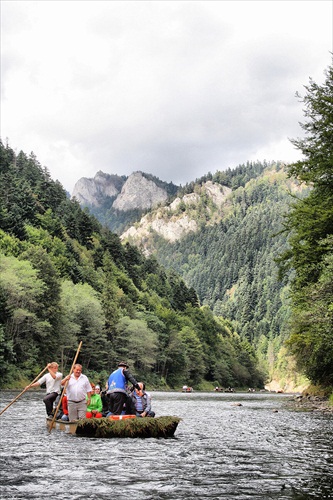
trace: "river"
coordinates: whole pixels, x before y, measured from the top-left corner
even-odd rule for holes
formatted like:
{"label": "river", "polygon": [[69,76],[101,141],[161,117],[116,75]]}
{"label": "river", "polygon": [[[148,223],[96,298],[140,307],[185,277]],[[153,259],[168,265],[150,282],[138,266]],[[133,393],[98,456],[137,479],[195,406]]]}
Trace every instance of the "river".
{"label": "river", "polygon": [[[30,390],[0,416],[1,446],[1,476],[0,499],[120,499],[142,500],[247,499],[289,499],[300,500],[333,498],[333,413],[295,411],[286,403],[291,399],[291,395],[264,393],[176,393],[152,392],[153,406],[157,416],[172,415],[182,418],[173,439],[98,439],[73,436],[54,430],[50,433],[46,430],[43,392]],[[4,408],[18,393],[3,390],[0,394],[0,409]]]}

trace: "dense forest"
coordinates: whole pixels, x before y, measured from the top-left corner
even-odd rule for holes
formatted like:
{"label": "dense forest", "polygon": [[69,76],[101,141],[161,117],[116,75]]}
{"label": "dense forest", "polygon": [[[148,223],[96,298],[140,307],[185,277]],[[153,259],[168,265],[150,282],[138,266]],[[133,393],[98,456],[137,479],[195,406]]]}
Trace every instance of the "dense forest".
{"label": "dense forest", "polygon": [[241,339],[228,321],[215,317],[208,306],[200,307],[197,295],[175,272],[166,270],[153,258],[145,258],[137,248],[128,244],[122,244],[118,236],[105,227],[75,201],[69,199],[61,184],[52,180],[46,168],[41,166],[34,154],[16,153],[12,148],[1,143],[0,204],[0,372],[2,387],[17,387],[32,379],[50,360],[57,360],[67,371],[79,342],[83,343],[79,359],[87,375],[103,384],[111,371],[122,358],[130,363],[132,372],[152,386],[176,388],[186,384],[199,388],[211,388],[215,386],[262,386],[266,375],[259,370],[254,350],[246,339]]}
{"label": "dense forest", "polygon": [[174,243],[169,243],[161,238],[152,235],[154,248],[161,264],[181,275],[186,283],[197,291],[200,303],[209,307],[216,316],[227,318],[241,337],[252,345],[264,371],[269,373],[270,378],[292,378],[293,365],[292,360],[287,358],[284,344],[289,335],[290,313],[291,315],[289,281],[291,271],[287,272],[284,280],[280,279],[276,258],[288,249],[287,234],[283,231],[283,214],[288,212],[292,193],[296,193],[300,197],[304,197],[308,191],[302,188],[293,180],[288,180],[285,166],[278,164],[264,164],[258,163],[239,166],[222,177],[218,171],[211,179],[218,184],[220,179],[234,188],[226,206],[222,208],[221,220],[216,224],[204,224],[198,232],[191,233]]}

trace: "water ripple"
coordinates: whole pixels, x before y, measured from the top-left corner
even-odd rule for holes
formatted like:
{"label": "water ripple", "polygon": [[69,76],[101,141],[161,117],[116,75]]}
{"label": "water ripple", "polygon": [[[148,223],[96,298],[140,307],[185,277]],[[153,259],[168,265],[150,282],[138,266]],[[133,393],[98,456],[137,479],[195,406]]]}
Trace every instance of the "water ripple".
{"label": "water ripple", "polygon": [[[304,500],[333,498],[332,446],[333,428],[332,414],[324,415],[317,412],[292,412],[284,403],[288,396],[267,394],[181,393],[153,393],[154,409],[158,415],[176,415],[182,418],[174,439],[96,439],[80,438],[55,431],[49,433],[46,428],[41,392],[27,393],[0,417],[2,446],[0,459],[1,481],[1,499],[44,499],[67,498],[72,500],[93,499],[130,498],[134,500],[188,500],[201,499],[252,500],[281,499]],[[2,392],[0,408],[4,407],[15,397],[14,393]],[[27,409],[34,418],[27,419]]]}

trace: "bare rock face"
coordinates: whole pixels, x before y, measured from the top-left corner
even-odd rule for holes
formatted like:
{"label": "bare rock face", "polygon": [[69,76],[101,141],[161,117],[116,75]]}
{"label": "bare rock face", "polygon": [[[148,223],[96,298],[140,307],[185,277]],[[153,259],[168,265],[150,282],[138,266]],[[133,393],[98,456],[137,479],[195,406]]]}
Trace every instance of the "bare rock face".
{"label": "bare rock face", "polygon": [[166,220],[158,217],[151,220],[150,215],[144,216],[141,221],[138,227],[133,226],[121,235],[121,239],[124,240],[130,238],[132,242],[136,243],[149,238],[149,234],[153,230],[169,242],[174,242],[190,232],[194,232],[198,229],[196,221],[192,220],[185,214],[184,215]]}
{"label": "bare rock face", "polygon": [[[120,237],[123,242],[127,240],[134,244],[139,245],[146,255],[150,254],[149,242],[152,232],[156,233],[169,242],[174,242],[191,232],[195,232],[200,228],[196,217],[197,211],[194,209],[199,205],[202,195],[206,195],[214,204],[216,211],[215,218],[211,220],[217,222],[220,214],[226,209],[228,202],[228,198],[231,193],[231,189],[227,187],[208,181],[201,188],[200,192],[195,192],[187,194],[182,197],[177,197],[169,206],[159,207],[157,210],[142,217],[140,221],[125,231]],[[206,213],[211,217],[211,209],[206,205]],[[193,212],[187,212],[187,208],[194,208]],[[185,211],[181,210],[181,205],[185,206]]]}
{"label": "bare rock face", "polygon": [[211,198],[213,202],[217,207],[221,208],[222,206],[225,202],[227,198],[231,193],[232,192],[231,188],[229,188],[225,186],[222,187],[221,185],[215,184],[211,181],[207,181],[204,186],[204,188],[206,191],[208,196]]}
{"label": "bare rock face", "polygon": [[124,211],[135,209],[147,209],[155,207],[160,203],[165,203],[168,196],[166,190],[159,187],[152,181],[145,178],[141,172],[135,172],[129,176],[122,188],[121,192],[113,204],[113,208]]}
{"label": "bare rock face", "polygon": [[125,181],[123,178],[116,175],[110,175],[99,171],[93,179],[89,178],[82,178],[76,183],[72,194],[72,198],[76,198],[82,205],[99,206],[101,203],[102,199],[108,196],[110,197],[114,197],[118,195]]}
{"label": "bare rock face", "polygon": [[113,202],[112,207],[117,210],[126,211],[137,209],[143,210],[157,207],[161,203],[165,203],[168,197],[167,191],[159,187],[152,181],[144,177],[141,172],[136,172],[132,174],[127,178],[103,173],[99,171],[94,178],[81,178],[75,185],[72,196],[76,198],[82,205],[94,206],[98,207],[102,204],[106,197],[114,197],[115,201]]}

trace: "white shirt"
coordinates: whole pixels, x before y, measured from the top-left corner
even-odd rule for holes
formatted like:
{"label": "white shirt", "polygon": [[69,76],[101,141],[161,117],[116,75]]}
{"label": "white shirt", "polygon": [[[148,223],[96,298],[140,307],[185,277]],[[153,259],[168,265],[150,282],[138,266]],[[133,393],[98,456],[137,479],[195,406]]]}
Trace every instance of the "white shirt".
{"label": "white shirt", "polygon": [[81,402],[79,401],[85,400],[87,393],[92,391],[92,388],[90,384],[89,379],[84,375],[82,373],[78,379],[75,378],[74,374],[72,374],[68,382],[67,387],[67,395],[68,401]]}
{"label": "white shirt", "polygon": [[56,374],[56,378],[54,379],[49,372],[46,374],[38,380],[39,385],[41,385],[46,382],[46,393],[48,394],[53,392],[60,393],[61,381],[62,377],[62,373],[58,372]]}

